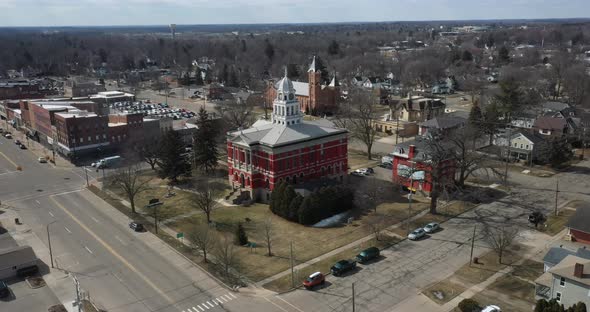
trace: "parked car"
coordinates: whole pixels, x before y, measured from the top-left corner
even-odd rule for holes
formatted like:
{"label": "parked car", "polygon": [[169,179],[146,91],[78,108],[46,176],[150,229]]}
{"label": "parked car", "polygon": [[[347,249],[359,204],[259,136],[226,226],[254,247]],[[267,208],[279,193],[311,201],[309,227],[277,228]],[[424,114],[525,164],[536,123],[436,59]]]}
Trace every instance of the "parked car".
{"label": "parked car", "polygon": [[390,163],[383,163],[379,164],[379,167],[387,169],[392,169],[393,167],[394,166]]}
{"label": "parked car", "polygon": [[8,286],[5,282],[1,281],[0,282],[0,298],[5,298],[9,296],[10,296],[10,291]]}
{"label": "parked car", "polygon": [[20,149],[25,150],[28,148],[23,144],[21,144],[19,145]]}
{"label": "parked car", "polygon": [[12,139],[12,137],[11,133],[7,133],[3,135],[5,136],[4,137],[8,139]]}
{"label": "parked car", "polygon": [[361,263],[365,263],[369,261],[378,257],[379,257],[380,253],[379,249],[376,247],[370,247],[360,252],[355,258],[357,262]]}
{"label": "parked car", "polygon": [[372,168],[360,168],[353,171],[355,172],[359,175],[369,175],[375,172],[374,171]]}
{"label": "parked car", "polygon": [[135,231],[136,232],[143,232],[144,230],[144,228],[142,224],[134,221],[129,224],[129,227]]}
{"label": "parked car", "polygon": [[14,140],[14,142],[16,145],[20,145],[23,143],[21,141],[17,139],[18,140]]}
{"label": "parked car", "polygon": [[494,305],[490,305],[485,307],[484,308],[481,312],[501,312],[501,311],[500,307]]}
{"label": "parked car", "polygon": [[39,157],[38,160],[39,163],[47,163],[47,158],[43,156],[41,157]]}
{"label": "parked car", "polygon": [[357,170],[353,171],[350,174],[355,176],[364,177],[365,175]]}
{"label": "parked car", "polygon": [[310,289],[318,285],[323,285],[325,282],[325,276],[320,272],[316,272],[312,274],[305,280],[304,279],[303,285],[306,289]]}
{"label": "parked car", "polygon": [[421,228],[417,229],[416,229],[409,234],[408,235],[408,239],[413,240],[417,240],[425,236],[426,234],[426,232]]}
{"label": "parked car", "polygon": [[439,224],[435,222],[432,222],[428,224],[423,228],[426,233],[431,233],[435,232],[440,229],[440,225]]}
{"label": "parked car", "polygon": [[354,270],[356,267],[356,261],[352,260],[340,260],[333,265],[330,270],[333,275],[335,276],[339,276],[348,271]]}

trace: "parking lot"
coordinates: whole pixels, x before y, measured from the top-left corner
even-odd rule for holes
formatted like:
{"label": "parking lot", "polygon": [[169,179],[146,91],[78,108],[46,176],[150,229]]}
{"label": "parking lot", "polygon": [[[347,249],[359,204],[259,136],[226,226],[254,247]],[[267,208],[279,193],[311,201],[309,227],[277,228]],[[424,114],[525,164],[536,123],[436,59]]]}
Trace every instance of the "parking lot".
{"label": "parking lot", "polygon": [[151,103],[148,101],[142,101],[136,102],[126,101],[124,102],[117,102],[110,105],[110,109],[123,113],[142,113],[145,117],[158,118],[171,118],[175,120],[186,119],[194,117],[196,114],[193,112],[184,108],[171,108],[167,103]]}
{"label": "parking lot", "polygon": [[58,299],[48,286],[44,286],[33,290],[24,280],[12,280],[7,282],[10,289],[10,295],[6,298],[0,299],[0,311],[7,312],[40,311],[38,312],[47,311],[49,307],[60,304]]}

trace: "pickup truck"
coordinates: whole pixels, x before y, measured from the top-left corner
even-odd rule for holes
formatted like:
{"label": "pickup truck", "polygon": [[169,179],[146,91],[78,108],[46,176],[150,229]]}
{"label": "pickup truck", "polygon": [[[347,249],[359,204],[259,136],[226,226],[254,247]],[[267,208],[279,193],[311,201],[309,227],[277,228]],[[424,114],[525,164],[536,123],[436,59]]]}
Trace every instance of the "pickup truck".
{"label": "pickup truck", "polygon": [[356,267],[356,261],[352,260],[340,260],[333,265],[330,270],[333,275],[335,276],[339,276],[348,271],[354,270]]}

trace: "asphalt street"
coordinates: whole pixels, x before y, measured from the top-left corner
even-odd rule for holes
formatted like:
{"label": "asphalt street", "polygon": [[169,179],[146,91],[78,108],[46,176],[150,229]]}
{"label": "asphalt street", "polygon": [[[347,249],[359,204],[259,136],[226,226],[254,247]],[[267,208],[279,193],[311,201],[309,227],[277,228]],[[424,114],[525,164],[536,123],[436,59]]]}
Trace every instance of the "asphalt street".
{"label": "asphalt street", "polygon": [[[192,265],[187,264],[185,260],[150,233],[137,233],[129,230],[127,218],[90,192],[82,188],[86,182],[84,168],[62,169],[55,168],[50,164],[40,164],[32,153],[20,149],[10,141],[3,138],[0,147],[0,199],[5,207],[16,211],[23,222],[48,246],[46,229],[49,225],[55,267],[78,277],[82,288],[100,306],[110,311],[160,311],[164,312],[245,311],[243,307],[248,307],[253,311],[282,311],[279,307],[265,299],[247,297],[222,287],[218,282]],[[16,165],[22,166],[22,171],[16,171]],[[96,172],[89,172],[91,180]]]}

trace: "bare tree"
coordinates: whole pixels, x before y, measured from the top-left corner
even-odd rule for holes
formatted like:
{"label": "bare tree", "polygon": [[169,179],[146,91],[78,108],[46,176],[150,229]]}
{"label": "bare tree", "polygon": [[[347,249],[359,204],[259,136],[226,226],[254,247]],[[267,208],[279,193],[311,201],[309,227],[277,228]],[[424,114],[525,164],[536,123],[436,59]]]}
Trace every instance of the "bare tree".
{"label": "bare tree", "polygon": [[383,191],[377,179],[373,175],[365,178],[358,187],[357,191],[357,195],[355,197],[355,202],[358,207],[368,208],[372,208],[376,212],[379,201],[381,198]]}
{"label": "bare tree", "polygon": [[137,166],[130,165],[119,169],[111,176],[110,184],[114,186],[119,188],[124,191],[130,203],[131,207],[133,213],[136,213],[135,206],[135,200],[137,195],[149,189],[149,183],[151,179],[146,177],[142,176]]}
{"label": "bare tree", "polygon": [[381,237],[382,232],[386,227],[385,220],[385,216],[380,214],[372,214],[374,215],[370,216],[367,223],[371,231],[374,235],[376,240],[379,241],[382,239],[382,235]]}
{"label": "bare tree", "polygon": [[568,97],[569,103],[576,107],[590,100],[590,77],[587,73],[586,68],[583,64],[575,64],[575,65],[567,69],[564,79],[564,89]]}
{"label": "bare tree", "polygon": [[228,276],[230,271],[231,266],[235,263],[236,259],[233,240],[227,235],[223,235],[217,242],[216,247],[212,250],[215,257],[222,265],[224,269],[224,273]]}
{"label": "bare tree", "polygon": [[518,237],[518,229],[514,227],[506,226],[502,226],[500,227],[490,227],[486,228],[484,235],[487,242],[490,246],[496,253],[498,256],[498,263],[502,264],[502,258],[504,253],[509,247]]}
{"label": "bare tree", "polygon": [[422,168],[424,171],[432,186],[432,189],[430,195],[431,199],[430,204],[430,214],[437,214],[437,208],[438,200],[442,190],[454,182],[454,177],[449,176],[449,172],[455,165],[456,167],[454,149],[447,141],[440,140],[435,137],[430,136],[425,139],[428,142],[426,150],[424,152],[426,166]]}
{"label": "bare tree", "polygon": [[219,206],[218,199],[219,195],[217,190],[213,188],[208,180],[205,181],[197,184],[195,190],[195,196],[193,202],[194,206],[198,209],[202,211],[206,215],[207,223],[211,222],[211,212]]}
{"label": "bare tree", "polygon": [[487,158],[485,154],[476,151],[476,142],[480,137],[481,131],[470,126],[449,136],[447,139],[453,149],[453,153],[457,171],[456,174],[456,183],[458,187],[463,187],[467,179],[468,178],[477,171],[482,171],[488,174],[488,169],[495,173],[496,173],[495,169],[491,166],[487,164]]}
{"label": "bare tree", "polygon": [[241,128],[246,128],[250,126],[254,120],[253,109],[252,102],[242,100],[238,98],[237,100],[230,100],[224,101],[218,104],[216,109],[222,117],[227,126],[228,130],[233,130]]}
{"label": "bare tree", "polygon": [[193,248],[199,249],[203,254],[204,262],[207,262],[207,255],[210,250],[214,247],[215,241],[215,235],[214,231],[210,228],[209,224],[202,223],[196,225],[192,227],[187,236]]}
{"label": "bare tree", "polygon": [[150,165],[151,169],[155,171],[155,168],[156,164],[157,166],[159,150],[158,152],[159,146],[159,142],[156,141],[137,148],[137,153],[140,159]]}
{"label": "bare tree", "polygon": [[377,132],[376,128],[374,126],[374,120],[379,118],[377,107],[378,100],[373,93],[364,91],[359,89],[355,89],[351,93],[347,102],[341,105],[335,121],[338,126],[348,129],[351,136],[365,144],[367,147],[368,160],[372,159],[372,147],[376,138]]}
{"label": "bare tree", "polygon": [[273,229],[272,218],[270,217],[268,218],[267,218],[263,224],[263,232],[264,238],[266,242],[268,254],[267,252],[268,257],[272,256],[271,246],[272,246],[273,233]]}

